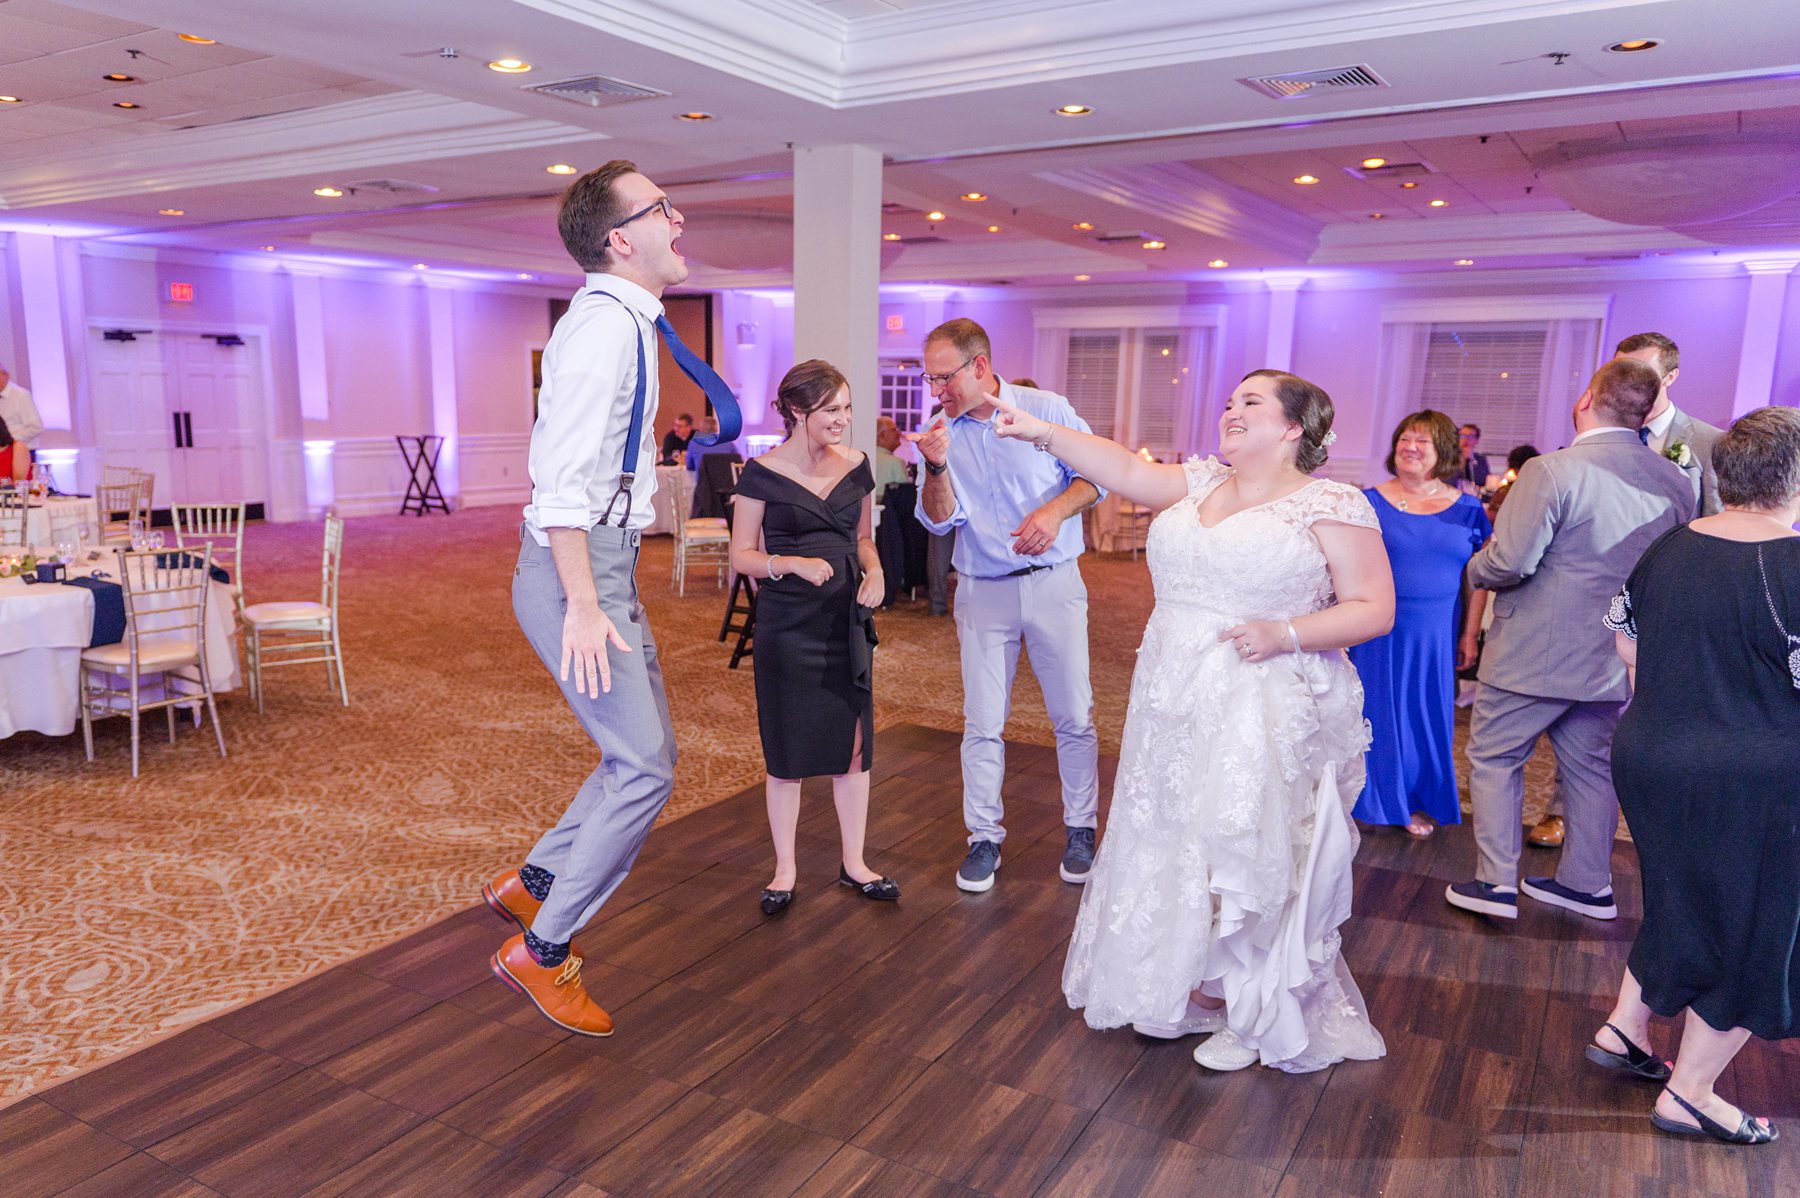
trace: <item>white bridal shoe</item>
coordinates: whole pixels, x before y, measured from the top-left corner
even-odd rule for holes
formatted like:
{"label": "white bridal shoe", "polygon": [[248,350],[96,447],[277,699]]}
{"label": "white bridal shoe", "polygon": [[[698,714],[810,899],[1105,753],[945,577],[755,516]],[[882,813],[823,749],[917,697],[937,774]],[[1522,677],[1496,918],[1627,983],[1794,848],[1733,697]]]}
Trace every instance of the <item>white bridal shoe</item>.
{"label": "white bridal shoe", "polygon": [[1190,1000],[1184,1016],[1172,1025],[1149,1023],[1133,1023],[1131,1028],[1139,1034],[1152,1038],[1170,1040],[1196,1034],[1219,1032],[1226,1027],[1224,1008],[1206,1008]]}
{"label": "white bridal shoe", "polygon": [[1244,1044],[1234,1033],[1227,1029],[1216,1033],[1194,1050],[1193,1057],[1198,1064],[1210,1070],[1223,1072],[1240,1070],[1256,1062],[1259,1058],[1258,1051]]}

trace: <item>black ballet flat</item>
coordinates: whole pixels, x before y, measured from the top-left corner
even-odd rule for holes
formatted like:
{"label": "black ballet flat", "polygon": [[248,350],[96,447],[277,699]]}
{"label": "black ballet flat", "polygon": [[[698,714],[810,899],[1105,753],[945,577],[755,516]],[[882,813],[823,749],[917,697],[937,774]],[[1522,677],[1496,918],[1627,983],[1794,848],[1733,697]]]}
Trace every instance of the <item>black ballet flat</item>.
{"label": "black ballet flat", "polygon": [[840,866],[839,884],[857,890],[866,898],[877,901],[896,901],[900,896],[900,890],[896,883],[886,877],[881,877],[866,883],[860,883],[851,878],[844,868]]}
{"label": "black ballet flat", "polygon": [[794,899],[794,892],[791,888],[786,890],[764,889],[760,899],[760,909],[765,916],[776,916],[788,909]]}
{"label": "black ballet flat", "polygon": [[1651,1120],[1654,1126],[1666,1134],[1686,1138],[1710,1139],[1719,1142],[1737,1145],[1759,1145],[1774,1142],[1778,1137],[1778,1129],[1772,1124],[1763,1127],[1749,1115],[1739,1111],[1740,1121],[1737,1129],[1731,1130],[1708,1117],[1672,1090],[1665,1088],[1664,1092],[1697,1121],[1698,1127],[1692,1127],[1669,1119],[1652,1109]]}
{"label": "black ballet flat", "polygon": [[1666,1082],[1671,1075],[1671,1066],[1636,1044],[1613,1024],[1603,1025],[1615,1034],[1627,1050],[1623,1053],[1615,1053],[1591,1042],[1583,1051],[1588,1060],[1607,1069],[1629,1073],[1636,1078],[1656,1082]]}

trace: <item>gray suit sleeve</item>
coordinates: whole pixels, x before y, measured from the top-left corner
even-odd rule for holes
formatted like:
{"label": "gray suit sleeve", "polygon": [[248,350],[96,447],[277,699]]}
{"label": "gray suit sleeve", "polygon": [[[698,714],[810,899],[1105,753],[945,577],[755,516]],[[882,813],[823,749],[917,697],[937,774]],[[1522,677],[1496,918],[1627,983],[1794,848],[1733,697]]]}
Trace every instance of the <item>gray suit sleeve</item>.
{"label": "gray suit sleeve", "polygon": [[1551,471],[1538,460],[1532,460],[1522,468],[1499,512],[1493,536],[1469,562],[1468,574],[1471,585],[1487,589],[1502,589],[1518,585],[1536,571],[1555,534],[1560,517],[1563,495]]}
{"label": "gray suit sleeve", "polygon": [[1714,445],[1722,435],[1722,429],[1695,420],[1692,431],[1692,447],[1701,467],[1700,515],[1705,516],[1716,514],[1722,510],[1722,502],[1719,494],[1717,477],[1713,462]]}

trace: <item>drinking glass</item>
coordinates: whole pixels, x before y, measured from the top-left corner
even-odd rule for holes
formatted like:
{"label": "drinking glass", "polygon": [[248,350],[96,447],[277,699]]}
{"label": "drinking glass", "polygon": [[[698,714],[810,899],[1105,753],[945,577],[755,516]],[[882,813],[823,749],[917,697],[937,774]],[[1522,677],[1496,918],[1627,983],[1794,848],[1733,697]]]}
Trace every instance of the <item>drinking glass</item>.
{"label": "drinking glass", "polygon": [[149,544],[148,547],[154,550],[162,550],[165,545],[165,535],[162,531],[158,530],[150,532],[148,540]]}
{"label": "drinking glass", "polygon": [[76,551],[75,543],[66,539],[55,542],[55,550],[58,560],[66,565],[75,561]]}
{"label": "drinking glass", "polygon": [[146,547],[146,540],[144,522],[140,519],[133,518],[129,523],[129,537],[131,548],[139,552]]}

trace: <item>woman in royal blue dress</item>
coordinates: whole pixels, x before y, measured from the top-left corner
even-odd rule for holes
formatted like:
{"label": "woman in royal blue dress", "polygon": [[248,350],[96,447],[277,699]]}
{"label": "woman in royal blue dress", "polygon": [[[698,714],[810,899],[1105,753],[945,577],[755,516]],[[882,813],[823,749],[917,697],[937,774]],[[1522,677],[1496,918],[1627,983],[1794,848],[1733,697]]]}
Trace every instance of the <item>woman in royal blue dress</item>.
{"label": "woman in royal blue dress", "polygon": [[1367,754],[1367,784],[1352,814],[1368,824],[1404,825],[1415,838],[1428,838],[1438,824],[1459,823],[1461,808],[1452,752],[1455,670],[1473,662],[1487,593],[1476,590],[1463,602],[1463,567],[1492,533],[1491,523],[1479,500],[1458,490],[1454,482],[1462,465],[1456,425],[1445,414],[1429,409],[1405,416],[1396,427],[1386,465],[1393,478],[1364,492],[1376,512],[1394,576],[1396,611],[1392,632],[1351,648],[1350,656],[1361,677],[1373,740]]}

